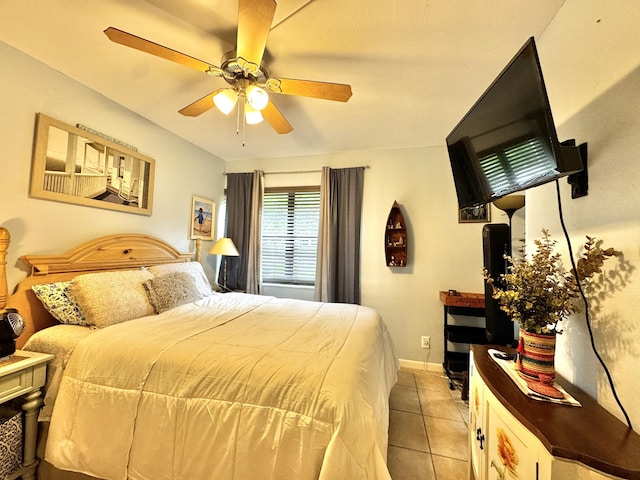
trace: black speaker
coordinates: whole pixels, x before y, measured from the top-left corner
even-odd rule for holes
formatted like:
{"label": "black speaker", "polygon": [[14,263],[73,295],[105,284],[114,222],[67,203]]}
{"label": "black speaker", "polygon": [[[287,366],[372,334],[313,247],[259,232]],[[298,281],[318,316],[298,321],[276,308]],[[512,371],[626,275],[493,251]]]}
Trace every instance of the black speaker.
{"label": "black speaker", "polygon": [[[500,275],[506,273],[508,264],[504,256],[511,255],[511,233],[508,224],[487,224],[482,228],[483,250],[483,261],[490,277],[494,279],[496,286],[501,286]],[[514,329],[513,322],[500,307],[498,301],[492,298],[492,288],[485,280],[485,302],[486,336],[489,343],[501,345],[511,345],[514,341]]]}

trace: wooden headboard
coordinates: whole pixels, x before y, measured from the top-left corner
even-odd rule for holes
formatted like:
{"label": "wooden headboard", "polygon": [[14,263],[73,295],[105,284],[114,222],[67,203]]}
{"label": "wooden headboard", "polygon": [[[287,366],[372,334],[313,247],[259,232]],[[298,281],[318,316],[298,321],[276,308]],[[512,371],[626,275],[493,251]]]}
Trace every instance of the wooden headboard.
{"label": "wooden headboard", "polygon": [[[180,262],[189,262],[194,257],[194,253],[181,253],[166,242],[151,236],[140,234],[119,234],[102,237],[82,244],[60,255],[26,255],[19,258],[31,268],[30,276],[18,283],[13,294],[7,296],[6,264],[5,258],[10,238],[7,230],[0,226],[0,310],[4,308],[16,308],[26,320],[26,331],[15,341],[19,349],[34,332],[59,323],[44,308],[31,289],[32,285],[50,283],[69,280],[80,274],[108,271],[132,269],[148,266]],[[195,258],[200,259],[200,242],[196,242]]]}

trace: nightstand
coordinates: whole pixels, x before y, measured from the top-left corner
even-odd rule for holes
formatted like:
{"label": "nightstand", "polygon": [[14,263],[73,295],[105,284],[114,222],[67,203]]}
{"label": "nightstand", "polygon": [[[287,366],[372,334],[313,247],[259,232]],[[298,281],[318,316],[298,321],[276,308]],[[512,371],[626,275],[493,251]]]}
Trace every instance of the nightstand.
{"label": "nightstand", "polygon": [[4,480],[12,480],[20,477],[24,480],[34,480],[36,468],[38,461],[36,456],[37,422],[38,412],[43,403],[40,388],[45,385],[46,373],[46,363],[53,359],[53,355],[18,350],[11,357],[0,361],[0,404],[19,397],[24,415],[23,446],[23,459],[22,466],[8,476]]}

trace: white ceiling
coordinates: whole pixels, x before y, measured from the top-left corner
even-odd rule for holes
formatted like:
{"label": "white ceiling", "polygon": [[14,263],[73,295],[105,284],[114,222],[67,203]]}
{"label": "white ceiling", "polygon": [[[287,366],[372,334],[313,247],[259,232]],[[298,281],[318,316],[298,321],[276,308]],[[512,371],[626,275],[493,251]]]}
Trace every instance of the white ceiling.
{"label": "white ceiling", "polygon": [[[354,96],[346,103],[274,94],[272,100],[295,129],[288,135],[277,135],[266,122],[245,129],[246,147],[236,133],[236,120],[213,109],[195,118],[181,116],[178,110],[227,83],[223,80],[109,41],[102,31],[110,25],[216,65],[224,53],[235,48],[238,0],[0,0],[0,39],[183,138],[224,159],[276,158],[358,150],[370,150],[441,145],[449,132],[530,35],[539,38],[565,0],[545,0],[532,3],[516,0],[279,0],[274,23],[268,39],[265,59],[271,76],[351,84]],[[11,72],[3,66],[4,76]]]}

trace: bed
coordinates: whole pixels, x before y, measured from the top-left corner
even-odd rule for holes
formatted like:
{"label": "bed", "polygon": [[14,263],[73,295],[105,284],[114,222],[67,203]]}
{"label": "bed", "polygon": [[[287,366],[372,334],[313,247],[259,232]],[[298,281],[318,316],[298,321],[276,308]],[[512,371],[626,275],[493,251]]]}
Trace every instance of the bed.
{"label": "bed", "polygon": [[[8,299],[7,306],[18,308],[28,322],[27,331],[19,339],[22,348],[55,355],[49,366],[44,405],[41,411],[40,479],[243,479],[390,479],[386,464],[389,393],[396,379],[398,365],[388,330],[375,310],[357,305],[319,303],[246,294],[213,292],[199,263],[159,239],[143,235],[128,234],[105,237],[83,244],[59,256],[21,256],[32,272]],[[45,308],[52,284],[67,294],[73,318],[62,323],[51,315],[61,316],[57,303]],[[82,320],[73,317],[79,310]]]}

